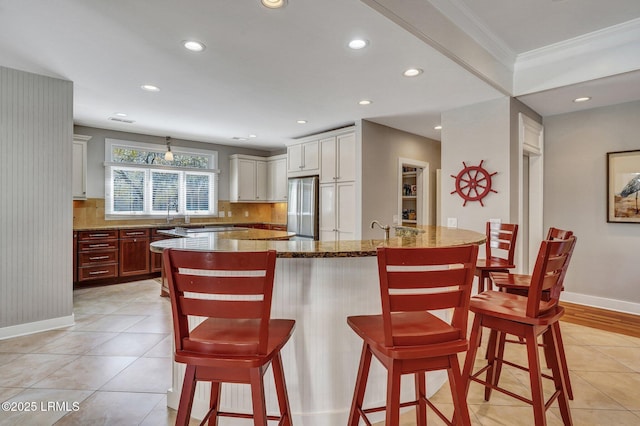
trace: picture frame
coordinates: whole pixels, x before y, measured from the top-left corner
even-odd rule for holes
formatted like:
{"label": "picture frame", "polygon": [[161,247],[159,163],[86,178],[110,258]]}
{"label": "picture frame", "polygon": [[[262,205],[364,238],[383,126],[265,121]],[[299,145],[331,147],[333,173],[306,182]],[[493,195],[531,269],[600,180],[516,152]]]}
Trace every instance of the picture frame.
{"label": "picture frame", "polygon": [[611,152],[607,153],[607,222],[614,223],[640,223],[640,150],[625,151]]}

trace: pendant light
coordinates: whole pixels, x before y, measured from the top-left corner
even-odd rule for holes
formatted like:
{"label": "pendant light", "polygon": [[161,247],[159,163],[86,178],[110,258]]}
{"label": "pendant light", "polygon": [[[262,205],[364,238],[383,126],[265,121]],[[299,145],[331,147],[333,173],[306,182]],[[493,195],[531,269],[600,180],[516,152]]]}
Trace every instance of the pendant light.
{"label": "pendant light", "polygon": [[166,142],[167,150],[165,153],[164,158],[166,161],[172,161],[174,160],[174,156],[171,150],[171,139],[168,135],[166,138]]}

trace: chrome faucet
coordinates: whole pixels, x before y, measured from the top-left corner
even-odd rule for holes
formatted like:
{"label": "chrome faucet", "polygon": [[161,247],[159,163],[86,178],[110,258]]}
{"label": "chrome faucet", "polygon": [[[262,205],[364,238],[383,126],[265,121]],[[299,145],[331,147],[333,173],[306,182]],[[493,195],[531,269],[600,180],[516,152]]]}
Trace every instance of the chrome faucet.
{"label": "chrome faucet", "polygon": [[176,210],[176,214],[178,211],[178,206],[176,201],[168,201],[167,204],[167,219],[166,217],[167,224],[170,224],[173,218],[170,215],[170,208],[171,210],[174,206]]}
{"label": "chrome faucet", "polygon": [[382,225],[379,221],[375,220],[371,222],[371,229],[375,228],[374,227],[374,225],[376,225],[381,229],[385,231],[385,240],[389,240],[390,226],[388,225]]}

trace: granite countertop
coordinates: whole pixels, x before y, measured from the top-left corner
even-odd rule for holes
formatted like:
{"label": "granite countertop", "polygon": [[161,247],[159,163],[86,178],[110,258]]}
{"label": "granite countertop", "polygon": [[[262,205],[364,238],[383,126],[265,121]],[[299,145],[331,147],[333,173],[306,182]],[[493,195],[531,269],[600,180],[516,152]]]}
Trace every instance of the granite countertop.
{"label": "granite countertop", "polygon": [[[217,231],[206,231],[203,229],[203,232],[186,232],[182,227],[166,230],[162,230],[158,233],[170,236],[192,239],[213,237],[217,239],[242,240],[288,240],[297,234],[292,232],[271,230],[249,228],[237,227],[221,227],[225,230]],[[199,227],[197,229],[203,228]]]}
{"label": "granite countertop", "polygon": [[[360,257],[376,256],[377,247],[405,247],[409,248],[426,247],[439,247],[469,244],[481,244],[485,242],[485,234],[473,231],[453,228],[430,226],[419,226],[426,232],[408,237],[394,237],[387,240],[377,239],[329,242],[311,241],[273,241],[273,240],[241,238],[241,232],[214,232],[201,236],[189,238],[176,238],[154,242],[150,245],[153,252],[160,252],[165,248],[173,248],[193,250],[250,251],[276,250],[280,258]],[[274,233],[285,231],[264,231]]]}
{"label": "granite countertop", "polygon": [[217,226],[247,226],[255,224],[262,224],[286,226],[286,224],[266,222],[236,222],[217,221],[213,222],[200,222],[187,224],[181,223],[172,223],[168,224],[164,223],[148,224],[149,223],[136,224],[116,225],[118,224],[110,225],[83,226],[73,227],[73,231],[84,231],[107,230],[130,229],[141,229],[160,228],[171,229],[177,227],[187,227],[189,228],[194,227]]}

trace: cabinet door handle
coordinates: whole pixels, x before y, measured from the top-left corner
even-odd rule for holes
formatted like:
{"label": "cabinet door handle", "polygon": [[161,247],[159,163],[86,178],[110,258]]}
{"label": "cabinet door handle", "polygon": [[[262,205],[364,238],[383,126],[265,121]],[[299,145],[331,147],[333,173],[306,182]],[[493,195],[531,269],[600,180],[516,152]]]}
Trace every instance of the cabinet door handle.
{"label": "cabinet door handle", "polygon": [[109,272],[108,270],[102,270],[100,271],[91,271],[90,270],[89,275],[98,275],[110,273]]}
{"label": "cabinet door handle", "polygon": [[110,245],[106,243],[102,243],[104,244],[92,244],[88,246],[91,248],[103,247],[107,247]]}
{"label": "cabinet door handle", "polygon": [[129,236],[140,235],[144,235],[144,232],[127,232],[126,235]]}
{"label": "cabinet door handle", "polygon": [[107,259],[110,257],[108,256],[93,256],[95,257],[90,257],[89,260],[100,260]]}
{"label": "cabinet door handle", "polygon": [[92,238],[107,237],[110,235],[108,234],[104,233],[102,234],[90,234],[89,237]]}

